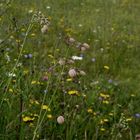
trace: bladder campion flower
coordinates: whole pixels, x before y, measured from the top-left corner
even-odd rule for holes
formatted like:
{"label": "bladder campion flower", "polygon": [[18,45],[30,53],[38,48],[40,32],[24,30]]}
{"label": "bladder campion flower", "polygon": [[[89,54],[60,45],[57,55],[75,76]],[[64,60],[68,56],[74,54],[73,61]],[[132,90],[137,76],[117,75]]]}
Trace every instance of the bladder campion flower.
{"label": "bladder campion flower", "polygon": [[70,77],[75,77],[77,74],[76,70],[74,69],[70,69],[68,73]]}
{"label": "bladder campion flower", "polygon": [[57,123],[59,124],[63,124],[64,122],[64,117],[63,116],[59,116],[57,119]]}

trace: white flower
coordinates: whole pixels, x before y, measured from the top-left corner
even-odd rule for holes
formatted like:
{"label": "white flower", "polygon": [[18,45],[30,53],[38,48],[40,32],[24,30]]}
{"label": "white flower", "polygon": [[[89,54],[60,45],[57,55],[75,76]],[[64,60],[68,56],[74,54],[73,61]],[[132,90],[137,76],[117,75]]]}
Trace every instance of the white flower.
{"label": "white flower", "polygon": [[61,65],[65,65],[65,60],[61,58],[58,63]]}
{"label": "white flower", "polygon": [[83,58],[84,57],[72,56],[72,59],[75,60],[82,60]]}
{"label": "white flower", "polygon": [[81,74],[79,75],[85,76],[87,74],[85,72],[81,70],[79,73]]}
{"label": "white flower", "polygon": [[87,43],[84,43],[81,45],[87,49],[91,48],[90,47]]}
{"label": "white flower", "polygon": [[63,124],[64,122],[64,117],[63,116],[59,116],[57,119],[57,123],[59,124]]}
{"label": "white flower", "polygon": [[41,28],[41,32],[44,34],[48,32],[48,27],[49,26],[45,25]]}
{"label": "white flower", "polygon": [[76,70],[74,69],[70,69],[68,73],[70,77],[75,77],[77,74]]}

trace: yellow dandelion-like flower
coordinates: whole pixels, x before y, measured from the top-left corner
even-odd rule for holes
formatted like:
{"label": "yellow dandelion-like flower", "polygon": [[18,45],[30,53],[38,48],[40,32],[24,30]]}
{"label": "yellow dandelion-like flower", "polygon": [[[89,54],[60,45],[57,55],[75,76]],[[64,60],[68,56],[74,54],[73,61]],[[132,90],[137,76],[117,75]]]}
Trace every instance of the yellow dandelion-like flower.
{"label": "yellow dandelion-like flower", "polygon": [[52,115],[50,113],[49,115],[48,113],[47,118],[52,119]]}
{"label": "yellow dandelion-like flower", "polygon": [[32,121],[36,118],[28,116],[27,116],[25,116],[22,118],[23,122],[27,122]]}
{"label": "yellow dandelion-like flower", "polygon": [[109,70],[110,69],[109,66],[105,65],[104,68],[105,69]]}
{"label": "yellow dandelion-like flower", "polygon": [[46,105],[42,105],[42,109],[44,110],[51,111],[51,109]]}
{"label": "yellow dandelion-like flower", "polygon": [[107,119],[103,119],[104,122],[109,122],[109,120]]}
{"label": "yellow dandelion-like flower", "polygon": [[38,84],[39,86],[40,82],[38,81],[33,80],[31,83],[33,85]]}
{"label": "yellow dandelion-like flower", "polygon": [[79,95],[79,92],[76,90],[71,90],[67,92],[69,93],[67,94],[72,95]]}
{"label": "yellow dandelion-like flower", "polygon": [[132,120],[132,118],[127,118],[126,120],[127,122],[131,122]]}
{"label": "yellow dandelion-like flower", "polygon": [[36,35],[37,34],[33,33],[32,32],[31,37],[35,37]]}
{"label": "yellow dandelion-like flower", "polygon": [[100,97],[106,98],[105,99],[110,97],[110,95],[106,94],[100,93]]}
{"label": "yellow dandelion-like flower", "polygon": [[90,107],[87,111],[89,113],[93,113],[93,111]]}
{"label": "yellow dandelion-like flower", "polygon": [[105,100],[101,103],[105,104],[109,104],[109,101]]}
{"label": "yellow dandelion-like flower", "polygon": [[113,116],[113,113],[111,112],[110,111],[109,116]]}
{"label": "yellow dandelion-like flower", "polygon": [[13,88],[12,90],[10,87],[9,92],[13,93]]}
{"label": "yellow dandelion-like flower", "polygon": [[106,129],[104,128],[100,128],[100,131],[104,132]]}
{"label": "yellow dandelion-like flower", "polygon": [[71,82],[72,80],[72,78],[69,78],[65,80],[68,82]]}
{"label": "yellow dandelion-like flower", "polygon": [[135,94],[131,94],[131,97],[135,97],[136,95]]}

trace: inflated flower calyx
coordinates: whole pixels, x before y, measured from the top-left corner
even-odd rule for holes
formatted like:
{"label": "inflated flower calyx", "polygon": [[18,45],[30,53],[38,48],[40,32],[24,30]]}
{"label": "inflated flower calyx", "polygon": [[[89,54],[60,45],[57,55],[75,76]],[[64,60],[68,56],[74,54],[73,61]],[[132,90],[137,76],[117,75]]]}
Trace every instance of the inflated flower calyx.
{"label": "inflated flower calyx", "polygon": [[64,122],[64,117],[63,116],[59,116],[57,119],[57,123],[59,124],[63,124]]}
{"label": "inflated flower calyx", "polygon": [[77,74],[76,70],[74,69],[70,69],[68,73],[70,77],[75,77]]}
{"label": "inflated flower calyx", "polygon": [[74,45],[75,41],[76,42],[74,38],[70,37],[67,37],[69,38],[65,38],[67,39],[65,40],[68,45]]}

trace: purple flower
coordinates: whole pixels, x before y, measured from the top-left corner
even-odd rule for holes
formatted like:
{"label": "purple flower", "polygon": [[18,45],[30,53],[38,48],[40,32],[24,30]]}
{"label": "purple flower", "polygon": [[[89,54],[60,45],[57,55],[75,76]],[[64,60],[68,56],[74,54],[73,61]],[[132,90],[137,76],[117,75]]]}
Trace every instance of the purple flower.
{"label": "purple flower", "polygon": [[137,118],[140,118],[140,113],[136,113],[134,116]]}
{"label": "purple flower", "polygon": [[109,78],[108,83],[112,83],[113,81],[114,80],[110,79]]}

